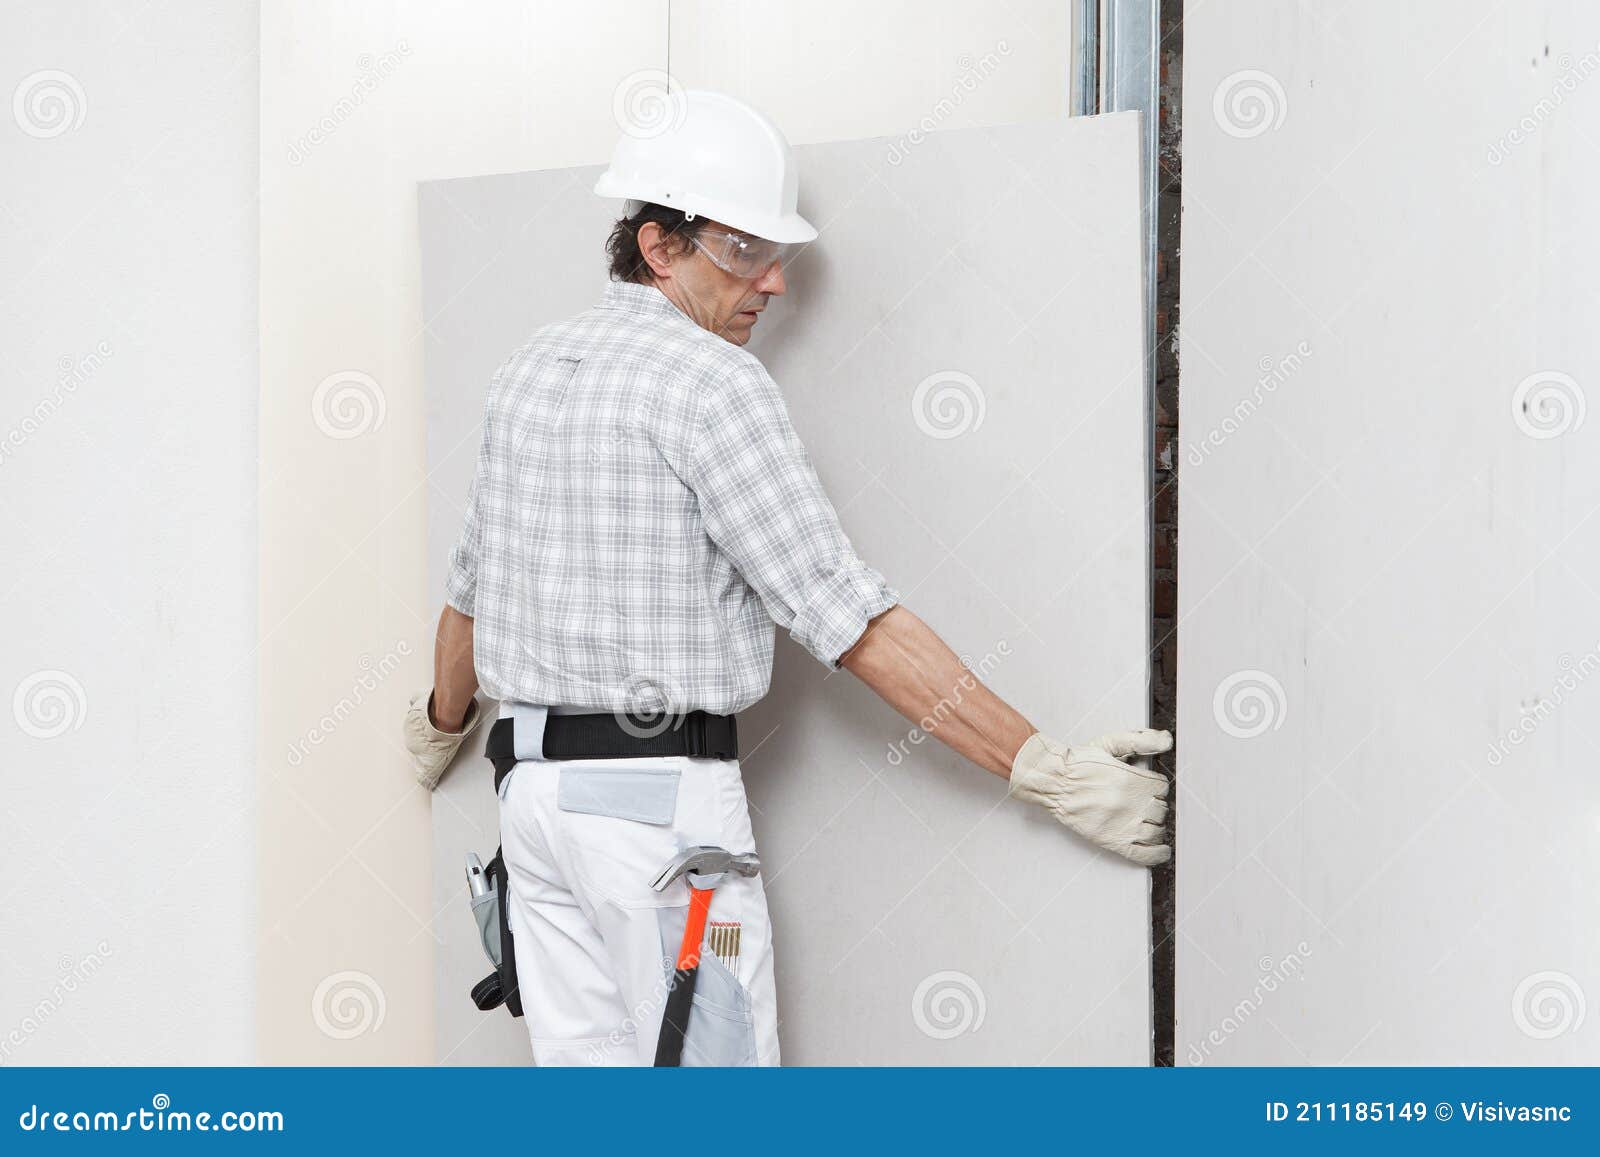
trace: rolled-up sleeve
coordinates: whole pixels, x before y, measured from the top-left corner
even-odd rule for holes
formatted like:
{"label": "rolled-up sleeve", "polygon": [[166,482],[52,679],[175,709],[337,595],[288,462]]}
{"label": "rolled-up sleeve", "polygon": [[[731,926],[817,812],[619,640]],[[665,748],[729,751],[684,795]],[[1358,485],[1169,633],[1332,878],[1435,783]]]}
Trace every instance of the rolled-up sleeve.
{"label": "rolled-up sleeve", "polygon": [[791,423],[778,387],[753,358],[701,394],[687,480],[699,501],[706,531],[760,598],[773,621],[829,668],[861,637],[869,621],[900,601],[880,574],[857,557]]}
{"label": "rolled-up sleeve", "polygon": [[470,484],[462,533],[451,553],[446,581],[446,603],[467,617],[474,617],[482,536],[479,495],[489,468],[490,446],[490,420],[486,409],[478,456],[473,478]]}

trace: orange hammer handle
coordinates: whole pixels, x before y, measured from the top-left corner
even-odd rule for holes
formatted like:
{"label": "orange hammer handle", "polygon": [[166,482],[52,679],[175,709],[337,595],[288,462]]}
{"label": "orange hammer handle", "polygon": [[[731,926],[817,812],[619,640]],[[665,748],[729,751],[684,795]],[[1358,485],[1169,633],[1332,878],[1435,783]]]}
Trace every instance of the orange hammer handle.
{"label": "orange hammer handle", "polygon": [[683,937],[675,968],[685,971],[695,969],[698,965],[701,945],[704,938],[710,903],[713,895],[713,889],[699,889],[691,887],[690,903]]}

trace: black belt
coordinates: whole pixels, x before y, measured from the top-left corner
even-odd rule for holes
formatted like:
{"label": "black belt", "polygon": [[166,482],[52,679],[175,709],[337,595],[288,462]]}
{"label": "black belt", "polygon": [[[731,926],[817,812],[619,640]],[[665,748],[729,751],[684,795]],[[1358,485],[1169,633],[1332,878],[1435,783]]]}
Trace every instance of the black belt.
{"label": "black belt", "polygon": [[[736,716],[694,711],[681,715],[634,716],[607,713],[548,715],[544,726],[542,752],[547,761],[641,757],[689,756],[695,758],[738,759]],[[485,754],[495,766],[497,782],[516,762],[514,717],[499,719],[489,730]]]}

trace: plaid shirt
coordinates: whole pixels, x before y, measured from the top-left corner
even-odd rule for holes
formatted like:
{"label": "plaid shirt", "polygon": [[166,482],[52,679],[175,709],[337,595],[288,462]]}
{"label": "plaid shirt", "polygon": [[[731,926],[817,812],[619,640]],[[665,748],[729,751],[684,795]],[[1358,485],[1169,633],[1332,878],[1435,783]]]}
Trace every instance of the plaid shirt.
{"label": "plaid shirt", "polygon": [[899,601],[880,576],[856,556],[788,418],[778,387],[755,357],[694,324],[654,287],[613,282],[597,308],[539,331],[499,369],[488,392],[481,445],[460,541],[452,554],[446,599],[475,620],[475,664],[484,692],[503,700],[604,710],[736,712],[759,700],[770,686],[774,622],[830,667],[861,636],[868,621]]}

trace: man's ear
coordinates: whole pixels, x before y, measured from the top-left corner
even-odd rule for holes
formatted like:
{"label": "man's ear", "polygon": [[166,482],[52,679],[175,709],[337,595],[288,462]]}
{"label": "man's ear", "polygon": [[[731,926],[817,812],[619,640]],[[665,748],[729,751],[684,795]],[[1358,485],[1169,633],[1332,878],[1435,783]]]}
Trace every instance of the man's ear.
{"label": "man's ear", "polygon": [[640,252],[654,278],[659,281],[672,278],[671,259],[674,254],[672,238],[662,228],[658,222],[650,221],[642,225],[637,233]]}

